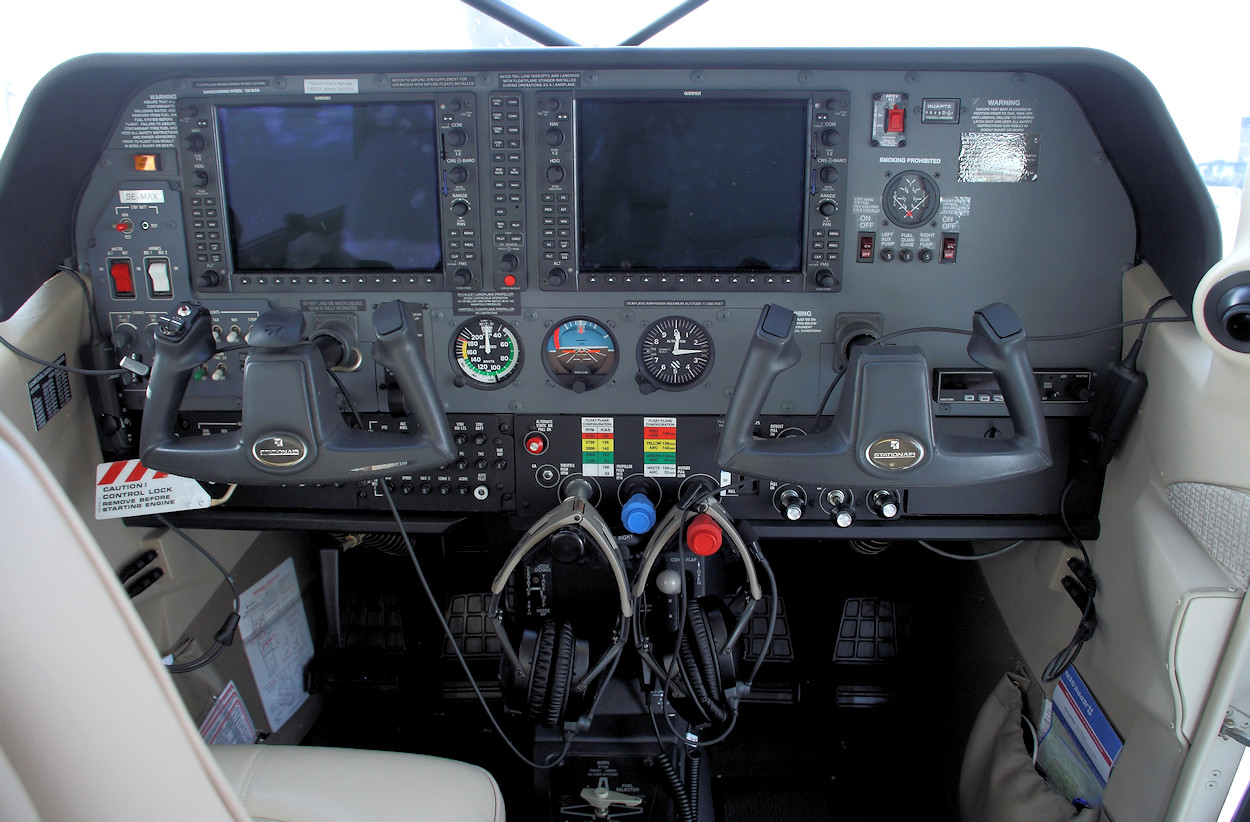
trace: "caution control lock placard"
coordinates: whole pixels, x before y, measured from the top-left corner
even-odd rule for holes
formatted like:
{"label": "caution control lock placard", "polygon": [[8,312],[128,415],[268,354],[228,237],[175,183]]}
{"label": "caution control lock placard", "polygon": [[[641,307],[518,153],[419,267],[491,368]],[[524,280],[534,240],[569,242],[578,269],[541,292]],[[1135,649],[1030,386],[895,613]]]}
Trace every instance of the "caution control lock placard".
{"label": "caution control lock placard", "polygon": [[96,480],[96,519],[107,519],[175,511],[207,508],[210,504],[211,497],[196,480],[153,470],[142,465],[138,459],[98,464]]}

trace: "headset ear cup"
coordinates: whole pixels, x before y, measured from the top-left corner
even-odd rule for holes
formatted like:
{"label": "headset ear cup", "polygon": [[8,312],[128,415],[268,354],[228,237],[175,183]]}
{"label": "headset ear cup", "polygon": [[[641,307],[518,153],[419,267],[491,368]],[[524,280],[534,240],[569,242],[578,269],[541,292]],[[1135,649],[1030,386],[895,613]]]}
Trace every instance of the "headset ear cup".
{"label": "headset ear cup", "polygon": [[708,722],[726,722],[731,716],[726,706],[717,651],[717,639],[713,630],[714,620],[710,619],[701,601],[692,601],[687,604],[687,618],[681,646],[678,650],[678,657],[690,685],[692,701]]}
{"label": "headset ear cup", "polygon": [[556,625],[551,659],[550,671],[545,710],[539,718],[547,727],[554,727],[562,721],[564,710],[570,694],[577,642],[571,624],[562,622]]}
{"label": "headset ear cup", "polygon": [[540,626],[535,643],[525,710],[529,718],[538,719],[544,717],[553,658],[553,652],[556,638],[557,624],[554,620],[545,620]]}

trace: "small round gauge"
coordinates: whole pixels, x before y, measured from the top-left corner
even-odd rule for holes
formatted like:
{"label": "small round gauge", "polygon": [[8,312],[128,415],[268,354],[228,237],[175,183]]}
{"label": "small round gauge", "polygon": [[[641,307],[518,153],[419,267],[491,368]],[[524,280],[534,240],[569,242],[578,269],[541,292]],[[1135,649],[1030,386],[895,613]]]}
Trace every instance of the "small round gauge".
{"label": "small round gauge", "polygon": [[639,384],[667,390],[685,390],[695,385],[710,369],[714,356],[714,349],[710,335],[704,326],[695,320],[684,316],[669,316],[656,321],[646,328],[639,339],[637,355],[641,368]]}
{"label": "small round gauge", "polygon": [[941,201],[936,182],[926,174],[916,171],[905,171],[893,177],[886,186],[882,199],[883,208],[888,219],[900,227],[914,227],[929,222],[936,213]]}
{"label": "small round gauge", "polygon": [[544,366],[555,382],[578,393],[597,387],[609,380],[617,365],[616,342],[610,331],[601,323],[587,317],[573,317],[561,321],[549,331],[544,343]]}
{"label": "small round gauge", "polygon": [[450,355],[453,365],[458,371],[457,384],[468,384],[478,388],[491,389],[501,387],[516,377],[520,370],[522,350],[515,330],[505,322],[493,316],[476,316],[460,324],[451,340]]}

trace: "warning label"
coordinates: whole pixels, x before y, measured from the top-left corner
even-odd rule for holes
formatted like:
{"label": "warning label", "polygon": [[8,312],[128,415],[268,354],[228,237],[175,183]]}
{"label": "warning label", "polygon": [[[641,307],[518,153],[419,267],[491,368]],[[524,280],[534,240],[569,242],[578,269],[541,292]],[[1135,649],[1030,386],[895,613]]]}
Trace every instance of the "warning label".
{"label": "warning label", "polygon": [[195,480],[149,469],[136,460],[128,460],[97,465],[96,490],[96,519],[106,519],[174,511],[207,508],[211,497]]}

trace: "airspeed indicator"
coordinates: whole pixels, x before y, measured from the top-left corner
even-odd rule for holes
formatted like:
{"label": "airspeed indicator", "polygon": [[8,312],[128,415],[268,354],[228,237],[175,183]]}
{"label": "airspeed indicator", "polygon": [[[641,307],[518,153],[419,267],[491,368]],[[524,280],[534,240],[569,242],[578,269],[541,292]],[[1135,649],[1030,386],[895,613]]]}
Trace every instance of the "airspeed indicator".
{"label": "airspeed indicator", "polygon": [[452,338],[450,356],[453,364],[458,372],[457,384],[467,384],[486,389],[498,388],[514,379],[519,372],[522,357],[520,344],[514,329],[499,318],[488,316],[476,316],[461,324]]}

